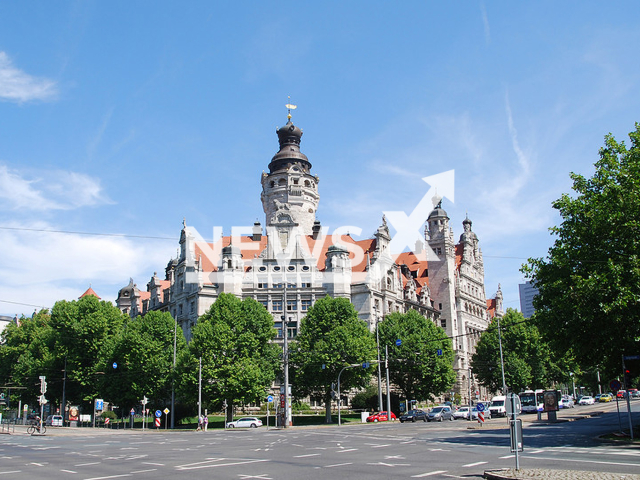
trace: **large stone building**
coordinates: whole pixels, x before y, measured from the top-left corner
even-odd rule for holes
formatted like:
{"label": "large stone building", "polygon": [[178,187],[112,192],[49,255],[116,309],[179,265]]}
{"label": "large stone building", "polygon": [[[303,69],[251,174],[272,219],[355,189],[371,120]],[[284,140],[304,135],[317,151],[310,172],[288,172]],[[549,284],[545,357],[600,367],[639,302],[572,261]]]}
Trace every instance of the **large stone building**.
{"label": "large stone building", "polygon": [[[327,233],[316,218],[320,197],[318,191],[319,177],[311,173],[312,165],[300,149],[302,130],[293,124],[289,115],[287,124],[277,130],[279,147],[261,178],[262,190],[261,199],[265,217],[265,228],[258,221],[250,228],[232,230],[232,235],[220,237],[215,243],[208,243],[183,221],[178,257],[168,261],[162,277],[155,273],[142,291],[132,280],[118,292],[117,306],[132,317],[153,310],[169,311],[177,321],[189,340],[192,328],[223,291],[242,298],[253,297],[273,314],[279,341],[296,336],[302,318],[317,299],[326,296],[349,298],[363,320],[369,323],[371,330],[389,313],[416,310],[443,328],[452,339],[456,355],[454,367],[457,373],[456,391],[466,398],[469,387],[476,391],[478,386],[469,382],[469,360],[481,332],[486,329],[491,317],[502,312],[501,293],[487,302],[485,293],[483,260],[477,237],[468,218],[463,221],[464,231],[456,244],[447,213],[438,202],[426,220],[424,242],[416,246],[416,251],[392,255],[389,248],[391,237],[385,216],[372,239],[355,240],[349,234]],[[429,247],[438,258],[427,261],[425,253]]]}

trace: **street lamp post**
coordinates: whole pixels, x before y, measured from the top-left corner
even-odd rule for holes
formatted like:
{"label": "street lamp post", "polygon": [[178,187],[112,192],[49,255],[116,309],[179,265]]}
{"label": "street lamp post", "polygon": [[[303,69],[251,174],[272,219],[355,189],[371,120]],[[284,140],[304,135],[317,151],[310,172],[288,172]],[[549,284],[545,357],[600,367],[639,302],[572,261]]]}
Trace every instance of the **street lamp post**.
{"label": "street lamp post", "polygon": [[385,356],[386,376],[386,380],[387,402],[387,421],[391,421],[391,411],[390,388],[389,371],[388,352],[388,345],[385,345]]}
{"label": "street lamp post", "polygon": [[570,375],[572,380],[573,398],[575,402],[576,400],[576,394],[575,381],[575,377],[573,372],[570,373]]}
{"label": "street lamp post", "polygon": [[379,408],[378,411],[383,411],[382,384],[381,372],[380,353],[379,333],[378,322],[378,315],[377,308],[374,304],[375,327],[376,331],[377,353],[378,369],[377,367],[378,373],[378,404]]}
{"label": "street lamp post", "polygon": [[502,347],[501,337],[500,318],[501,317],[497,316],[497,321],[499,340],[500,359],[501,363],[502,382],[503,390],[502,389],[503,395],[506,395],[506,386],[504,368],[503,352]]}
{"label": "street lamp post", "polygon": [[177,319],[174,319],[174,332],[173,355],[172,387],[171,400],[171,419],[170,421],[171,425],[171,429],[174,429],[175,423],[174,424],[175,412],[175,378],[176,356],[177,330]]}

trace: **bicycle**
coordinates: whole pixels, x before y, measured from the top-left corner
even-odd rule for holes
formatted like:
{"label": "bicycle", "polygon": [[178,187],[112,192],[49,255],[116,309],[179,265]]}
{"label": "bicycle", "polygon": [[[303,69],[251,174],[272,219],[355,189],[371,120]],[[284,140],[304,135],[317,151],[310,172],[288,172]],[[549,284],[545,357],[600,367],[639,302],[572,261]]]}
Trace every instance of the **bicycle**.
{"label": "bicycle", "polygon": [[42,435],[46,433],[46,426],[44,425],[40,426],[35,424],[31,424],[27,429],[27,434],[32,435],[34,435],[37,431],[37,433]]}

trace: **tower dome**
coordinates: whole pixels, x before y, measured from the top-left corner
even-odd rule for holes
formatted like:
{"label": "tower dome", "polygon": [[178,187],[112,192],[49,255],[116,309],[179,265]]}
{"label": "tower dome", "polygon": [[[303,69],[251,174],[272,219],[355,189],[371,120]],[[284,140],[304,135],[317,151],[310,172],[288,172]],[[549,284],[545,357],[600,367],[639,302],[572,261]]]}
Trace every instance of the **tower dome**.
{"label": "tower dome", "polygon": [[309,173],[312,166],[307,157],[300,150],[301,137],[303,133],[301,129],[293,124],[290,118],[286,125],[276,130],[278,137],[280,149],[273,157],[269,165],[270,173],[286,170],[294,164],[298,164],[305,173]]}

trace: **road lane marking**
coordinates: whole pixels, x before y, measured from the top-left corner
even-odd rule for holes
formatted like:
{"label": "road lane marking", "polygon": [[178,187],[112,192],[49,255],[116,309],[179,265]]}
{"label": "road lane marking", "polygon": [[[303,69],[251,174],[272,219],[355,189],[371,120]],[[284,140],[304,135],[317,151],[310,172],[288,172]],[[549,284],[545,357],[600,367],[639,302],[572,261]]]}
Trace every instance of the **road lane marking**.
{"label": "road lane marking", "polygon": [[149,469],[134,471],[129,472],[132,474],[144,473],[148,472],[157,471],[157,469],[153,468],[155,469]]}
{"label": "road lane marking", "polygon": [[165,464],[150,462],[142,462],[142,464],[149,465],[161,466],[165,466]]}
{"label": "road lane marking", "polygon": [[33,462],[31,462],[31,465],[39,466],[40,467],[44,467],[44,464]]}
{"label": "road lane marking", "polygon": [[0,472],[0,475],[8,474],[21,473],[21,471],[3,471],[5,472]]}
{"label": "road lane marking", "polygon": [[180,466],[175,467],[176,469],[181,470],[190,470],[206,468],[214,468],[228,466],[244,465],[252,463],[258,463],[271,461],[268,459],[258,459],[256,460],[242,460],[240,461],[221,464],[210,464],[204,465],[188,466],[184,467]]}
{"label": "road lane marking", "polygon": [[359,450],[356,448],[352,448],[350,449],[346,449],[337,451],[337,453],[342,453],[355,451]]}
{"label": "road lane marking", "polygon": [[131,474],[123,474],[119,475],[116,475],[100,477],[95,477],[84,479],[87,480],[105,480],[114,478],[118,478],[127,477],[131,476]]}
{"label": "road lane marking", "polygon": [[247,475],[239,474],[238,476],[242,479],[255,479],[268,480],[272,480],[271,477],[267,477],[266,474],[263,474],[255,476],[251,475]]}
{"label": "road lane marking", "polygon": [[352,465],[353,463],[351,462],[349,463],[345,463],[337,464],[327,465],[323,468],[331,468],[343,466]]}
{"label": "road lane marking", "polygon": [[78,473],[78,472],[70,470],[64,469],[62,469],[59,471],[63,472],[75,474]]}
{"label": "road lane marking", "polygon": [[431,471],[433,472],[422,473],[424,474],[413,475],[412,478],[420,478],[429,476],[438,475],[446,473],[446,471]]}
{"label": "road lane marking", "polygon": [[377,465],[389,467],[402,466],[409,466],[412,464],[393,464],[381,462],[376,462],[378,463],[367,463],[367,465]]}
{"label": "road lane marking", "polygon": [[390,444],[383,444],[381,445],[374,445],[370,447],[372,448],[381,448],[390,446]]}
{"label": "road lane marking", "polygon": [[297,455],[293,457],[295,458],[302,458],[315,456],[319,456],[322,454],[316,453],[314,453],[312,454]]}
{"label": "road lane marking", "polygon": [[461,466],[464,468],[472,467],[485,464],[489,463],[486,461],[479,461],[481,462],[470,463],[472,464],[468,464]]}

